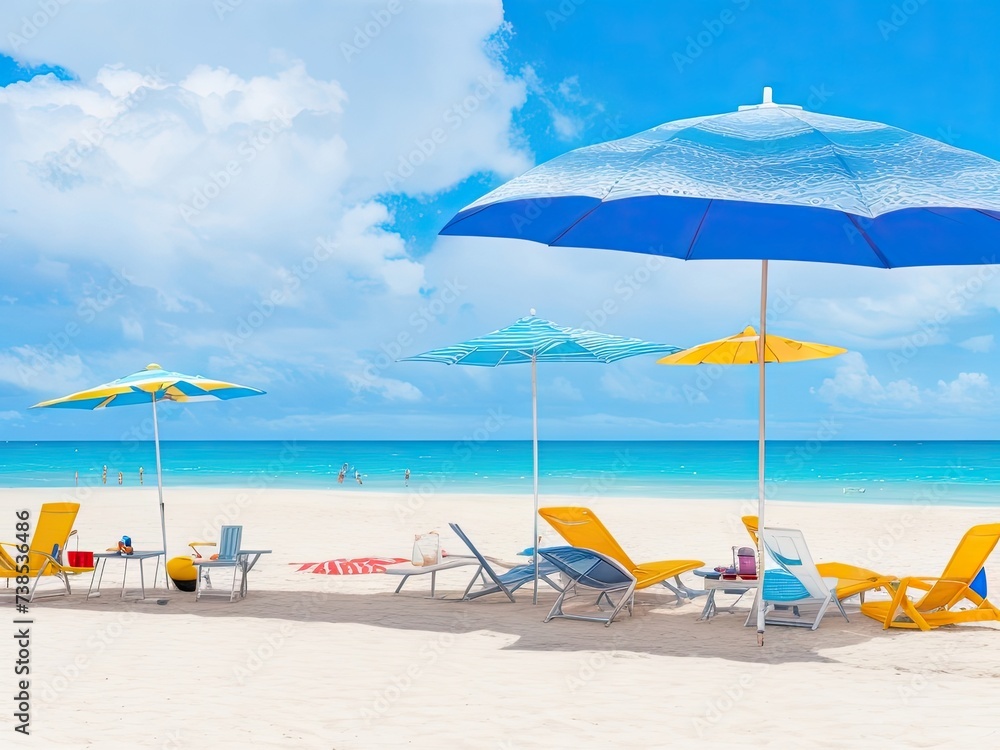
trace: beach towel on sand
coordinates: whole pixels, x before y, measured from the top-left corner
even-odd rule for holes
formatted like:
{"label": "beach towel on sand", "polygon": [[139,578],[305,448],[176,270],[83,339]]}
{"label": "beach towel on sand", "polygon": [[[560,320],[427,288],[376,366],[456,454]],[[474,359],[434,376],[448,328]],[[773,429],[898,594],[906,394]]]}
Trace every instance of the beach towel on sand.
{"label": "beach towel on sand", "polygon": [[322,562],[290,563],[300,566],[297,572],[308,570],[315,574],[338,575],[346,575],[380,573],[384,573],[387,565],[409,561],[405,558],[369,557],[351,559],[340,558]]}

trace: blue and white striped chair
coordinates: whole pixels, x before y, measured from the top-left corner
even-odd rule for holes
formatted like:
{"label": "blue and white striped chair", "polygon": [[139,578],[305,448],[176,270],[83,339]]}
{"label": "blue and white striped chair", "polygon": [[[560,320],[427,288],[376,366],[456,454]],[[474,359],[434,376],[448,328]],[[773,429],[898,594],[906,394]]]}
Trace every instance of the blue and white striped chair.
{"label": "blue and white striped chair", "polygon": [[[209,560],[197,559],[193,561],[199,572],[196,601],[207,595],[218,595],[227,596],[232,601],[243,592],[237,590],[237,579],[242,570],[243,561],[240,557],[242,526],[229,525],[221,527],[217,558]],[[210,569],[233,568],[233,577],[230,591],[226,593],[223,589],[213,590],[210,576]]]}
{"label": "blue and white striped chair", "polygon": [[[765,528],[762,535],[765,551],[765,570],[763,586],[750,617],[748,623],[755,619],[758,606],[765,606],[765,624],[808,627],[814,630],[818,627],[830,604],[835,603],[844,619],[848,619],[842,604],[836,595],[838,579],[834,577],[825,578],[821,576],[810,554],[802,532],[796,529]],[[819,605],[815,615],[811,620],[801,614],[802,605]]]}

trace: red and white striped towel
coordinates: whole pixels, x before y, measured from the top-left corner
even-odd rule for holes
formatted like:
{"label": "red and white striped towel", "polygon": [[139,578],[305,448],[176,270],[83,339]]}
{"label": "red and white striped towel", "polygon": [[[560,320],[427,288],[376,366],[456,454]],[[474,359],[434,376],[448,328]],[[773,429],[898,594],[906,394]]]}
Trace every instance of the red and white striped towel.
{"label": "red and white striped towel", "polygon": [[405,558],[365,557],[352,559],[340,558],[322,562],[290,563],[299,566],[298,571],[308,571],[315,574],[338,575],[352,575],[361,574],[384,573],[387,565],[409,561]]}

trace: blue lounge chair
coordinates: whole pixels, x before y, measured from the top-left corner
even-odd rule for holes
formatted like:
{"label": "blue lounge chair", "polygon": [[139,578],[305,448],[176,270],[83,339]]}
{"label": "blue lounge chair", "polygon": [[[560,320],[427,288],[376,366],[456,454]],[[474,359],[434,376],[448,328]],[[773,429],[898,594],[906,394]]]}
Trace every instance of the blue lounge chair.
{"label": "blue lounge chair", "polygon": [[[512,568],[502,574],[498,574],[492,567],[486,557],[481,554],[468,537],[456,523],[448,524],[455,533],[467,546],[478,562],[478,567],[463,595],[462,600],[469,600],[502,591],[511,602],[515,601],[513,592],[522,586],[534,581],[535,571],[533,564],[520,565]],[[544,581],[557,590],[561,590],[560,586],[548,578],[559,571],[554,565],[539,561],[538,579]],[[478,580],[484,586],[476,591],[472,590]]]}
{"label": "blue lounge chair", "polygon": [[[604,622],[607,628],[623,608],[626,606],[631,617],[636,578],[623,565],[612,558],[592,550],[567,546],[540,549],[538,554],[570,580],[563,589],[545,620],[547,622],[556,617],[589,621]],[[599,607],[604,598],[613,609],[607,617],[565,614],[561,608],[568,593],[576,594],[578,586],[600,591],[596,603]],[[611,598],[610,593],[620,593],[621,597],[616,605]]]}

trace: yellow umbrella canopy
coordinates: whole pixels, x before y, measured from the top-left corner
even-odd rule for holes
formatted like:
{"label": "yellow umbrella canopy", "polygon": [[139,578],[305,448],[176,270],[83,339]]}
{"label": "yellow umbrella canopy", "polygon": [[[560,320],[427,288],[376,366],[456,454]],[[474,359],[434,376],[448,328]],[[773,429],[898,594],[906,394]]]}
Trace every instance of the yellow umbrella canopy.
{"label": "yellow umbrella canopy", "polygon": [[[758,364],[758,346],[759,336],[752,326],[748,326],[740,333],[729,337],[695,346],[659,359],[657,364],[682,365],[715,364],[725,365]],[[783,363],[832,357],[847,352],[844,348],[809,342],[802,342],[770,334],[765,334],[764,343],[764,363]]]}

